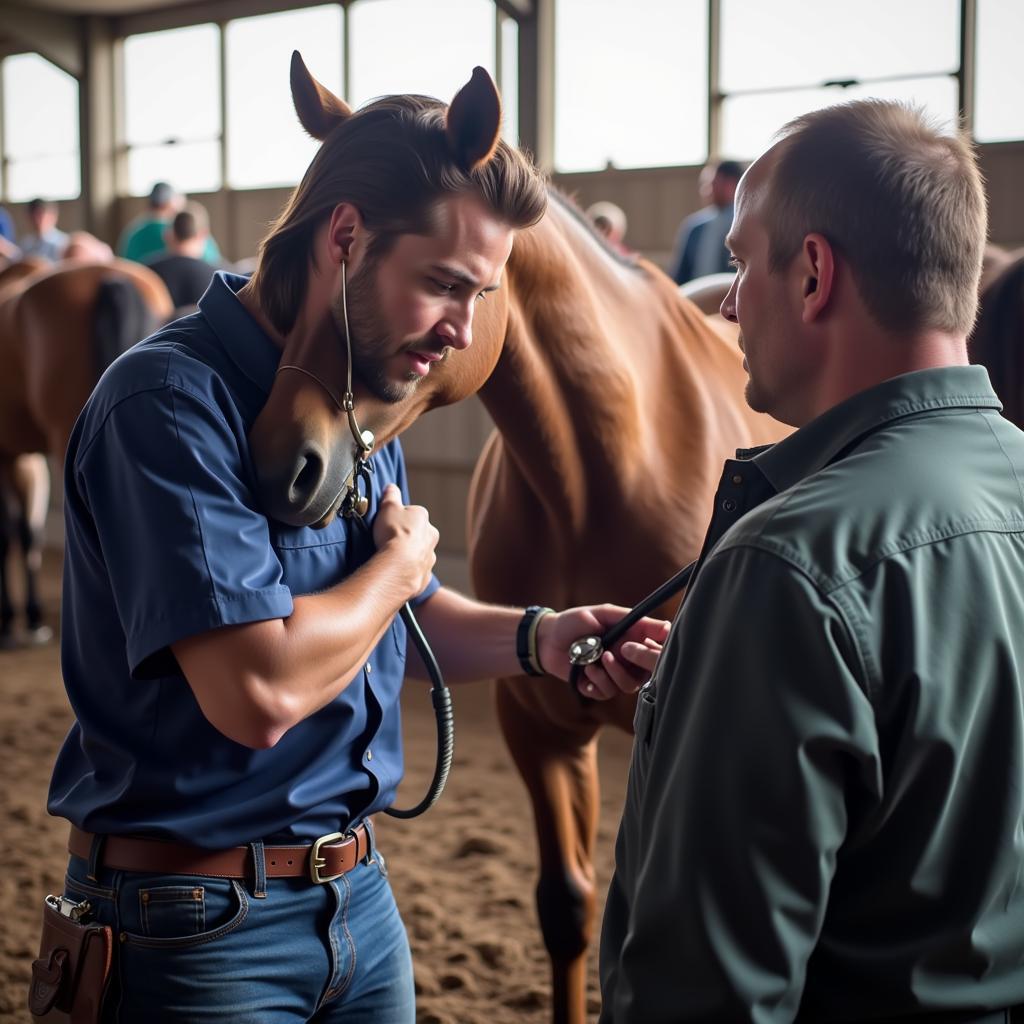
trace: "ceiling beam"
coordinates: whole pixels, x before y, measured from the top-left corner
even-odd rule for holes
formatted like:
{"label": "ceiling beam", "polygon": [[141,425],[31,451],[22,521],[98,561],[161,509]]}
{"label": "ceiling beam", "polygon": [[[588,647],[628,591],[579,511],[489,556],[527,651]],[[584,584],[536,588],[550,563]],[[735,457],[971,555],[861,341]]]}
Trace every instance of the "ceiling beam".
{"label": "ceiling beam", "polygon": [[275,13],[311,6],[317,0],[195,0],[173,6],[146,10],[120,16],[114,19],[115,36],[122,37],[139,33],[185,27],[203,23],[224,21],[251,16]]}
{"label": "ceiling beam", "polygon": [[[0,0],[0,21],[4,26],[4,36],[23,44],[23,51],[35,51],[69,74],[80,80],[84,72],[84,62],[80,19],[72,16],[31,8],[4,0]],[[11,47],[5,45],[5,50],[11,53]]]}

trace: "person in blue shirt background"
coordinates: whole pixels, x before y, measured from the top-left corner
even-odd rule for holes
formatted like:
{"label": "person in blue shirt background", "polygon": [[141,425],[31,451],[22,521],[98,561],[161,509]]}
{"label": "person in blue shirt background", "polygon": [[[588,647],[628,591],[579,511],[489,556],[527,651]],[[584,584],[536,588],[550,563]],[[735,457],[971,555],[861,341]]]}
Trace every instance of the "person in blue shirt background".
{"label": "person in blue shirt background", "polygon": [[68,240],[68,235],[57,227],[59,212],[56,203],[40,198],[35,198],[28,203],[26,210],[33,229],[21,238],[19,245],[22,257],[34,256],[54,262],[62,259]]}
{"label": "person in blue shirt background", "polygon": [[678,285],[684,284],[696,278],[729,271],[731,267],[725,239],[732,223],[734,196],[744,168],[741,164],[730,159],[710,163],[702,169],[699,182],[700,194],[705,206],[685,219],[679,227],[668,273]]}
{"label": "person in blue shirt background", "polygon": [[[406,669],[406,635],[396,611],[410,600],[449,680],[520,674],[516,637],[524,621],[535,622],[538,662],[550,672],[568,677],[567,648],[576,637],[605,630],[626,611],[609,605],[552,613],[484,605],[442,587],[432,574],[438,537],[425,509],[410,504],[401,447],[394,439],[374,455],[375,483],[366,532],[340,516],[319,530],[271,521],[259,509],[248,433],[269,393],[285,342],[325,328],[343,343],[339,295],[347,279],[355,371],[363,386],[387,402],[402,401],[441,359],[470,346],[474,305],[499,283],[517,229],[539,220],[547,202],[543,179],[516,151],[499,141],[483,163],[468,169],[446,135],[444,104],[417,99],[402,107],[392,98],[341,116],[263,246],[253,279],[218,273],[192,316],[176,321],[126,353],[107,370],[76,425],[66,459],[62,670],[76,720],[56,761],[47,808],[72,823],[66,897],[88,903],[118,934],[107,1014],[121,1020],[414,1021],[410,949],[369,824],[370,815],[391,805],[403,770],[398,698]],[[629,647],[663,640],[669,624],[647,619],[635,625],[610,660],[587,671],[597,686],[635,691],[646,674],[628,661]],[[414,656],[408,674],[425,674]]]}
{"label": "person in blue shirt background", "polygon": [[20,250],[16,243],[16,236],[14,224],[9,212],[4,207],[0,205],[0,257],[16,261],[20,256]]}

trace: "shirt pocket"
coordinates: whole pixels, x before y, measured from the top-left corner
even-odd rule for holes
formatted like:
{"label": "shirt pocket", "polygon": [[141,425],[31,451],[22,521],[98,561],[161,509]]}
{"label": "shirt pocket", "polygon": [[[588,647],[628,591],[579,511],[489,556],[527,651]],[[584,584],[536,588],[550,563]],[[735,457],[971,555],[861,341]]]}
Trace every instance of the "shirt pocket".
{"label": "shirt pocket", "polygon": [[645,782],[651,754],[651,747],[657,703],[657,692],[655,682],[653,678],[638,691],[636,707],[633,724],[634,730],[634,741],[632,762],[630,770],[630,788],[642,792]]}
{"label": "shirt pocket", "polygon": [[353,564],[354,552],[344,521],[337,519],[327,527],[317,530],[307,527],[295,528],[274,522],[270,523],[270,541],[282,569],[282,581],[295,595],[312,594],[328,589],[348,577],[358,566]]}

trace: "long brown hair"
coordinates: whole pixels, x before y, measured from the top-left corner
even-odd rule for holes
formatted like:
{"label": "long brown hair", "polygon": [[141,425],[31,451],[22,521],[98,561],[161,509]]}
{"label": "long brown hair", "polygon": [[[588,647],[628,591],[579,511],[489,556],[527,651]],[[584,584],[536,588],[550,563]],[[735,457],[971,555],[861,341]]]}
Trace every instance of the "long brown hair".
{"label": "long brown hair", "polygon": [[538,222],[546,207],[547,193],[544,178],[524,155],[501,140],[490,158],[472,170],[464,169],[446,138],[446,105],[435,99],[411,94],[381,98],[340,121],[327,136],[305,174],[260,246],[252,285],[262,309],[282,335],[291,330],[306,292],[314,233],[340,201],[356,206],[373,238],[368,256],[380,257],[401,233],[429,234],[431,209],[440,198],[466,193],[478,195],[500,220],[517,229]]}

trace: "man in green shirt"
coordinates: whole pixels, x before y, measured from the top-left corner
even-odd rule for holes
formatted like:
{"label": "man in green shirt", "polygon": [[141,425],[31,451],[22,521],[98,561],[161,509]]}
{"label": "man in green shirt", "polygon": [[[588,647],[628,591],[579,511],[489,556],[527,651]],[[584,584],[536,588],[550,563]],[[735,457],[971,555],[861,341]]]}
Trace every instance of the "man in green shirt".
{"label": "man in green shirt", "polygon": [[[120,257],[138,262],[145,263],[168,250],[167,236],[169,227],[175,216],[184,206],[184,198],[165,182],[157,182],[152,188],[148,201],[148,210],[129,222],[122,233],[117,245],[117,252]],[[209,233],[200,257],[214,266],[220,266],[221,256],[217,243]]]}
{"label": "man in green shirt", "polygon": [[916,111],[868,100],[815,112],[793,121],[742,179],[729,244],[738,272],[721,313],[740,325],[751,406],[799,429],[783,442],[726,463],[701,561],[661,657],[631,651],[655,673],[639,695],[633,762],[602,933],[603,1024],[708,1021],[894,1021],[993,1022],[1013,1019],[1024,999],[1024,434],[1004,419],[984,368],[969,365],[965,339],[973,321],[987,217],[980,175],[968,144],[939,134]]}

